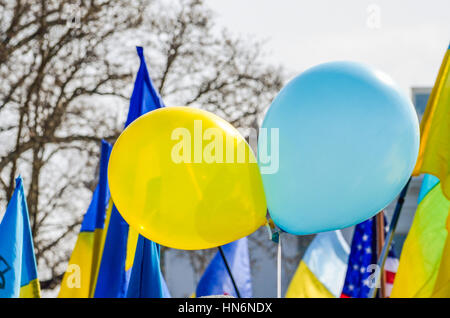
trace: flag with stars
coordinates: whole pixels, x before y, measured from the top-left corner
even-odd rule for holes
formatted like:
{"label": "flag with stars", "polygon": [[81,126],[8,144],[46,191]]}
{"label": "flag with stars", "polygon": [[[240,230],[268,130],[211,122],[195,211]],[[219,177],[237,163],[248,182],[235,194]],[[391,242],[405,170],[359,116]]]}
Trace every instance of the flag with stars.
{"label": "flag with stars", "polygon": [[[342,291],[341,298],[367,298],[369,294],[372,285],[375,281],[377,258],[376,225],[376,216],[356,225],[353,237],[344,286]],[[392,248],[392,244],[387,257],[384,269],[386,274],[386,294],[388,298],[390,295],[398,265],[398,260]]]}

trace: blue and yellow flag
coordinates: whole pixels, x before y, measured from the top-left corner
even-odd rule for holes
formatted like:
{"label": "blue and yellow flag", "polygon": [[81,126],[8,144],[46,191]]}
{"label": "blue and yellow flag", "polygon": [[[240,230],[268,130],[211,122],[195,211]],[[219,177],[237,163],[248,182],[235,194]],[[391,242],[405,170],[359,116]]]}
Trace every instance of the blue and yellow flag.
{"label": "blue and yellow flag", "polygon": [[[247,237],[242,239],[235,241],[223,246],[223,251],[235,281],[241,297],[246,298],[252,297],[252,289],[250,265]],[[206,269],[198,284],[195,295],[197,297],[216,295],[229,295],[237,297],[237,294],[221,254],[218,251]]]}
{"label": "blue and yellow flag", "polygon": [[[152,277],[156,264],[159,269],[159,247],[156,243],[149,241],[145,242],[143,248],[135,249],[138,241],[147,240],[139,237],[138,233],[129,226],[122,217],[115,206],[113,205],[99,270],[97,276],[94,297],[98,297],[119,298],[126,297],[133,265],[137,261],[144,261],[144,264],[149,264],[146,260],[156,258],[151,263],[154,267],[141,267],[143,264],[136,264],[144,271],[149,270],[151,274],[141,273],[141,278]],[[143,53],[143,48],[137,46],[137,52],[140,59],[140,67],[135,82],[125,127],[142,115],[153,110],[164,106],[160,97],[153,85],[148,72]],[[152,288],[160,289],[160,287],[156,281],[142,281],[138,284],[148,284],[148,286],[133,286],[137,281],[133,279],[130,294],[134,297],[153,297],[146,292]],[[161,281],[165,283],[161,275]]]}
{"label": "blue and yellow flag", "polygon": [[349,259],[350,248],[339,230],[320,233],[315,237],[308,247],[291,281],[286,294],[286,298],[333,298],[340,297],[346,275],[348,257]]}
{"label": "blue and yellow flag", "polygon": [[450,255],[449,228],[450,196],[450,46],[446,53],[433,89],[428,101],[420,127],[421,133],[421,139],[419,153],[413,175],[426,173],[419,196],[419,203],[414,220],[403,247],[398,270],[391,297],[450,297],[450,263],[448,259]]}
{"label": "blue and yellow flag", "polygon": [[0,298],[40,298],[40,286],[37,274],[36,263],[32,238],[31,233],[27,206],[21,177],[16,178],[16,186],[15,190],[0,224]]}
{"label": "blue and yellow flag", "polygon": [[70,259],[66,272],[63,277],[60,290],[58,297],[67,298],[88,298],[92,296],[95,284],[95,274],[98,267],[104,239],[104,231],[106,211],[110,197],[109,189],[107,181],[107,171],[109,158],[111,150],[111,145],[105,141],[102,141],[99,175],[99,180],[90,204],[83,220],[78,238]]}
{"label": "blue and yellow flag", "polygon": [[391,296],[391,297],[412,298],[410,297],[426,298],[431,297],[436,284],[440,265],[442,260],[445,244],[448,234],[446,223],[450,207],[450,202],[444,195],[441,187],[441,183],[426,175],[422,184],[421,191],[424,194],[417,208],[411,228],[406,239],[401,252],[399,265]]}

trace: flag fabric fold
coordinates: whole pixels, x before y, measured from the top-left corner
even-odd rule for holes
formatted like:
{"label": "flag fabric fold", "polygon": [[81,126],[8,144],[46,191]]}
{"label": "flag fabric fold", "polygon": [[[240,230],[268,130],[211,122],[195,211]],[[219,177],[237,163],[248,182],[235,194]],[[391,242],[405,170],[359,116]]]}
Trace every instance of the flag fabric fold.
{"label": "flag fabric fold", "polygon": [[140,67],[137,74],[130,102],[130,106],[125,125],[125,128],[140,116],[153,110],[164,107],[164,105],[160,95],[156,90],[148,72],[142,47],[137,47],[137,53],[140,59]]}
{"label": "flag fabric fold", "polygon": [[341,292],[345,277],[350,249],[340,231],[318,233],[308,247],[290,283],[285,296],[288,298],[332,298],[339,297]]}
{"label": "flag fabric fold", "polygon": [[[225,245],[222,248],[233,276],[241,297],[244,298],[248,298],[252,297],[252,289],[250,263],[248,248],[248,238],[243,238]],[[195,296],[198,297],[216,295],[230,295],[236,297],[238,296],[226,267],[225,263],[219,250],[215,255],[206,269],[199,282],[196,289]]]}
{"label": "flag fabric fold", "polygon": [[450,45],[444,57],[444,58],[437,78],[428,101],[420,126],[421,140],[417,162],[413,174],[416,176],[422,173],[427,173],[436,176],[440,180],[443,193],[450,201]]}
{"label": "flag fabric fold", "polygon": [[94,298],[121,298],[125,297],[128,285],[129,274],[125,269],[127,251],[128,225],[119,213],[114,205],[113,205],[107,231],[103,251],[97,276],[94,294]]}
{"label": "flag fabric fold", "polygon": [[450,237],[448,234],[450,230],[450,213],[447,219],[446,226],[447,232],[447,236],[444,248],[443,249],[442,260],[440,264],[439,269],[436,280],[436,283],[433,289],[432,297],[443,298],[450,298]]}
{"label": "flag fabric fold", "polygon": [[32,237],[29,221],[28,210],[21,177],[16,178],[16,185],[15,190],[9,203],[0,225],[0,298],[40,298],[40,286],[37,274],[37,270]]}
{"label": "flag fabric fold", "polygon": [[95,272],[100,259],[104,226],[105,225],[106,211],[110,197],[107,181],[107,170],[111,145],[102,139],[99,175],[99,180],[81,226],[80,232],[78,237],[61,284],[60,291],[58,297],[65,298],[88,298],[92,296],[95,282]]}
{"label": "flag fabric fold", "polygon": [[161,272],[160,263],[160,246],[141,236],[139,236],[135,254],[134,264],[131,271],[131,275],[127,295],[128,298],[170,298],[171,296]]}
{"label": "flag fabric fold", "polygon": [[[447,219],[450,207],[450,202],[444,195],[440,183],[438,183],[431,188],[420,202],[415,214],[414,219],[401,253],[399,267],[395,283],[393,287],[392,297],[410,298],[413,297],[431,297],[433,293],[434,288],[437,278],[448,233],[446,226]],[[422,187],[429,187],[429,183],[423,183]]]}

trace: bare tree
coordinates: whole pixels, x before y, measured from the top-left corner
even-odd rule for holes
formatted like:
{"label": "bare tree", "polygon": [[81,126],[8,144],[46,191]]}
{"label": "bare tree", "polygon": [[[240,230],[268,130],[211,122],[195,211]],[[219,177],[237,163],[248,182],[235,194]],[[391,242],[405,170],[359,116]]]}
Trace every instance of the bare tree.
{"label": "bare tree", "polygon": [[136,0],[132,5],[117,0],[103,1],[18,1],[2,1],[0,8],[1,21],[0,70],[1,81],[0,96],[1,147],[0,152],[0,196],[3,206],[12,195],[15,177],[22,173],[27,187],[27,200],[38,263],[44,277],[53,275],[56,267],[67,260],[67,244],[80,222],[81,216],[77,210],[85,208],[94,177],[100,138],[114,138],[117,133],[114,117],[105,102],[95,97],[120,96],[121,90],[116,88],[124,87],[132,78],[131,72],[107,56],[112,37],[141,25],[144,3]]}
{"label": "bare tree", "polygon": [[[21,173],[27,186],[28,204],[40,276],[44,280],[43,287],[54,288],[65,269],[82,216],[86,209],[95,184],[99,150],[99,141],[103,138],[114,141],[123,126],[132,86],[132,79],[138,62],[133,45],[144,45],[151,76],[167,105],[195,105],[215,113],[231,122],[235,127],[257,127],[259,116],[282,86],[283,70],[265,63],[262,43],[251,39],[233,35],[214,24],[214,15],[201,0],[145,1],[94,0],[82,1],[44,1],[2,0],[0,7],[2,43],[0,47],[0,205],[4,207],[14,188],[14,178]],[[204,264],[208,258],[201,252],[194,261]]]}

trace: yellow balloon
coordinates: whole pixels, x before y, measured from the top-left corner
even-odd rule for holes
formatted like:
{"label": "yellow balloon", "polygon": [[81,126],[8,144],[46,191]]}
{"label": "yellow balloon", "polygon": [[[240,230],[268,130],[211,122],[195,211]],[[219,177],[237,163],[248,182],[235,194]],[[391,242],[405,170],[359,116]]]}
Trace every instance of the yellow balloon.
{"label": "yellow balloon", "polygon": [[261,177],[254,154],[245,140],[234,127],[224,120],[206,111],[188,107],[166,107],[147,113],[136,120],[126,128],[115,143],[110,158],[108,172],[109,186],[114,203],[127,223],[148,239],[168,247],[191,250],[220,246],[251,234],[266,222],[266,204]]}

